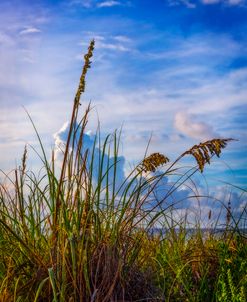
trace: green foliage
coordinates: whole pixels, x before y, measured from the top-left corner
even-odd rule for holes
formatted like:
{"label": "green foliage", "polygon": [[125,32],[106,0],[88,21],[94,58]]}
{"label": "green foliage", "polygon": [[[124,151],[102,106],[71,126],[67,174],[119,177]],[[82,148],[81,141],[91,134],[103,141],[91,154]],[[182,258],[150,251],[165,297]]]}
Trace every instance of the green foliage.
{"label": "green foliage", "polygon": [[227,243],[221,243],[221,252],[219,256],[221,263],[219,272],[217,290],[216,294],[218,301],[228,301],[239,302],[246,301],[247,287],[247,257],[246,259],[247,251],[247,245],[245,240],[238,236],[232,236],[228,239]]}

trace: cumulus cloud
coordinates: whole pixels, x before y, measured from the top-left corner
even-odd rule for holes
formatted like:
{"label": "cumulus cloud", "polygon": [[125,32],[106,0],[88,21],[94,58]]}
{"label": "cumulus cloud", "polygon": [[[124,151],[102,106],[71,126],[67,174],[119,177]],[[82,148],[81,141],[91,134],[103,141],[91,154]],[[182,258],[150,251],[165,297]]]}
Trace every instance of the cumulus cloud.
{"label": "cumulus cloud", "polygon": [[213,131],[213,127],[204,122],[196,121],[196,116],[194,115],[189,115],[188,113],[184,112],[180,112],[176,113],[174,122],[175,128],[181,132],[189,137],[202,140],[210,139],[220,136]]}
{"label": "cumulus cloud", "polygon": [[[193,224],[197,219],[201,218],[205,220],[210,209],[210,204],[203,199],[200,204],[198,196],[201,195],[206,195],[204,188],[191,181],[191,183],[180,185],[167,177],[163,177],[159,182],[153,193],[149,194],[149,197],[145,200],[144,208],[150,210],[155,207],[155,211],[165,210],[168,213],[171,209],[175,219],[184,219],[184,215],[190,214],[189,222]],[[68,134],[69,124],[67,121],[55,135],[54,133],[56,161],[60,158],[62,154]],[[126,178],[124,172],[126,163],[124,156],[118,156],[117,160],[118,162],[116,181],[116,186],[118,189]],[[88,132],[84,134],[83,141],[84,146],[83,151],[88,150],[89,152],[89,159],[92,154],[92,150],[94,145],[95,135]],[[98,181],[99,165],[98,160],[99,156],[102,156],[102,150],[96,146],[94,153],[95,159],[93,171],[93,180],[96,185]],[[103,157],[104,162],[103,167],[103,175],[107,170],[107,162],[111,167],[114,163],[114,157],[105,155]],[[113,169],[111,169],[109,175],[109,183],[112,183],[114,175]],[[146,179],[155,175],[158,176],[160,172],[155,172],[145,176]],[[148,191],[148,186],[142,193],[143,197]],[[220,203],[217,207],[217,213],[220,213]],[[103,180],[102,185],[106,186],[106,180]],[[125,185],[129,185],[127,181]],[[160,222],[162,222],[162,218]]]}
{"label": "cumulus cloud", "polygon": [[[103,160],[102,175],[105,175],[108,171],[109,183],[113,184],[113,179],[115,176],[116,186],[117,188],[122,184],[125,179],[124,168],[125,163],[125,159],[122,155],[117,157],[117,171],[114,177],[114,165],[116,158],[113,156],[108,156],[107,154],[103,154],[101,149],[99,147],[95,147],[94,152],[93,176],[93,179],[97,185],[100,169],[99,159]],[[65,144],[68,136],[69,128],[69,124],[70,123],[66,122],[59,131],[54,134],[55,150],[55,158],[58,162],[63,153]],[[90,159],[92,155],[94,144],[96,136],[88,132],[83,135],[83,144],[82,152],[83,154],[87,149],[88,153],[88,158]],[[80,141],[79,140],[80,132],[80,127],[79,127],[76,136],[76,142]],[[106,177],[102,182],[102,186],[106,186]],[[77,128],[78,124],[74,127]],[[90,164],[88,163],[88,169]]]}

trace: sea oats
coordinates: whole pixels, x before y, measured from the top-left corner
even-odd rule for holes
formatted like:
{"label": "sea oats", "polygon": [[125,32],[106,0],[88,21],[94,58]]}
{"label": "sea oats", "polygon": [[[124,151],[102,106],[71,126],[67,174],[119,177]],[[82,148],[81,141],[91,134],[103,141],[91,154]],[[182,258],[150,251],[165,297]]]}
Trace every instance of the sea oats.
{"label": "sea oats", "polygon": [[200,170],[202,173],[206,163],[210,164],[210,160],[213,155],[215,155],[219,158],[221,151],[221,149],[225,148],[228,142],[234,140],[231,138],[227,138],[229,139],[215,139],[204,142],[199,144],[200,145],[195,145],[190,149],[183,153],[182,156],[189,154],[193,156],[196,160]]}
{"label": "sea oats", "polygon": [[84,64],[82,72],[80,79],[78,89],[75,98],[75,102],[78,106],[79,105],[80,97],[83,92],[85,92],[85,79],[87,72],[87,71],[91,66],[91,62],[90,60],[93,55],[93,53],[95,42],[96,41],[92,40],[89,45],[87,54],[84,55]]}
{"label": "sea oats", "polygon": [[154,153],[149,156],[145,158],[139,166],[138,169],[139,171],[150,172],[155,172],[158,167],[169,162],[169,159],[165,156],[162,154],[158,153]]}

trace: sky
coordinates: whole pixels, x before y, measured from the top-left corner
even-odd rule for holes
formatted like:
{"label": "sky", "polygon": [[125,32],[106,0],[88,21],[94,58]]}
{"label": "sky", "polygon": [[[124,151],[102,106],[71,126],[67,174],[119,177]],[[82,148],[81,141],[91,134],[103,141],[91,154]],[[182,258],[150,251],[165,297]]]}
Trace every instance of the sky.
{"label": "sky", "polygon": [[[228,144],[220,159],[214,159],[211,165],[205,169],[205,180],[197,180],[202,188],[204,181],[210,185],[213,194],[229,196],[232,189],[224,183],[230,183],[246,189],[247,169],[247,39],[247,0],[202,0],[198,1],[176,0],[55,0],[51,1],[45,0],[1,0],[0,6],[0,168],[6,172],[18,165],[26,142],[38,150],[38,142],[25,110],[31,115],[48,153],[62,138],[58,136],[66,130],[66,123],[69,119],[74,96],[83,63],[83,55],[86,51],[91,39],[95,39],[95,49],[92,66],[88,74],[85,93],[82,98],[82,109],[91,101],[94,109],[91,113],[88,129],[93,135],[100,119],[102,136],[123,126],[120,152],[125,161],[125,168],[142,159],[150,138],[149,152],[160,152],[174,160],[183,152],[195,144],[213,138],[233,138],[237,140]],[[41,163],[30,147],[29,158],[29,166],[35,168]],[[233,193],[238,195],[236,207],[244,205],[241,193]]]}

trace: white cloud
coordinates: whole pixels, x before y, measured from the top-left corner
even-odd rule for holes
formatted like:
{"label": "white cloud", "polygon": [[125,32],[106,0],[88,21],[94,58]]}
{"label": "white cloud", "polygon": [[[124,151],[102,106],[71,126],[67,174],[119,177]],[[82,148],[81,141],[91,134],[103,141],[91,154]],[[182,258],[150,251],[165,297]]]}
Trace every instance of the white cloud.
{"label": "white cloud", "polygon": [[104,7],[109,7],[118,6],[122,4],[118,1],[110,0],[112,1],[104,1],[100,3],[97,4],[97,7],[101,8]]}
{"label": "white cloud", "polygon": [[97,43],[97,47],[102,49],[106,49],[120,51],[124,52],[129,51],[130,51],[130,49],[119,43],[117,44],[110,43],[106,43],[99,41]]}
{"label": "white cloud", "polygon": [[168,36],[166,39],[167,46],[165,47],[166,51],[160,51],[157,53],[152,52],[148,53],[151,59],[184,60],[185,58],[190,59],[200,58],[200,60],[204,60],[209,57],[211,57],[215,60],[211,60],[211,64],[220,62],[218,60],[223,60],[240,55],[245,51],[239,43],[235,41],[228,36],[223,34],[221,35],[217,35],[210,33],[212,34],[206,34],[202,36],[200,35],[195,35],[191,37],[184,39],[174,39],[170,40]]}
{"label": "white cloud", "polygon": [[19,34],[21,35],[25,35],[39,33],[41,32],[41,30],[35,27],[29,27],[25,28],[26,29],[20,31]]}
{"label": "white cloud", "polygon": [[[99,176],[100,170],[102,168],[102,176],[105,175],[102,180],[102,187],[106,186],[106,184],[109,180],[110,188],[113,181],[113,177],[115,178],[117,187],[121,185],[125,179],[124,171],[125,157],[117,155],[117,170],[115,176],[114,167],[115,160],[113,149],[113,145],[108,141],[108,145],[107,149],[110,148],[109,152],[103,154],[102,149],[98,147],[98,141],[95,136],[89,132],[84,132],[83,138],[82,151],[81,149],[82,155],[87,149],[88,153],[88,159],[92,158],[93,153],[94,162],[92,174],[94,182],[97,184]],[[55,146],[55,158],[58,164],[64,151],[67,140],[70,127],[70,123],[66,122],[59,131],[54,134]],[[75,148],[77,148],[77,144],[80,138],[81,126],[76,133],[75,144]],[[102,167],[100,166],[99,160],[103,160]],[[89,170],[90,160],[87,162]],[[106,174],[108,175],[109,179],[106,180]],[[95,140],[97,141],[96,146],[94,144]],[[103,140],[99,143],[104,144]],[[76,129],[78,126],[76,124]]]}
{"label": "white cloud", "polygon": [[219,136],[216,134],[211,126],[204,122],[202,122],[196,121],[196,116],[194,115],[189,115],[188,113],[184,112],[179,112],[175,115],[175,119],[174,124],[177,130],[190,137],[193,138],[201,140],[211,139],[217,137]]}
{"label": "white cloud", "polygon": [[[120,1],[112,0],[103,1],[99,2],[98,0],[70,0],[69,3],[70,6],[77,5],[81,6],[85,8],[101,8],[108,7],[121,6],[126,4],[121,3]],[[129,2],[127,2],[126,5],[130,5],[129,4]]]}
{"label": "white cloud", "polygon": [[63,134],[66,132],[69,126],[69,122],[65,122],[61,128],[53,135],[55,147],[54,152],[54,156],[55,160],[58,160],[62,151],[63,149],[64,151],[65,141],[67,139],[62,139]]}
{"label": "white cloud", "polygon": [[131,39],[129,37],[120,35],[118,36],[113,37],[114,40],[121,42],[125,42],[126,43],[131,42]]}
{"label": "white cloud", "polygon": [[[131,47],[131,41],[128,37],[119,35],[113,36],[108,35],[105,33],[89,32],[85,32],[85,41],[89,41],[92,39],[94,39],[96,43],[95,44],[96,51],[98,49],[112,50],[115,51],[126,52],[131,51],[130,45]],[[81,42],[80,45],[87,46],[89,42]]]}

